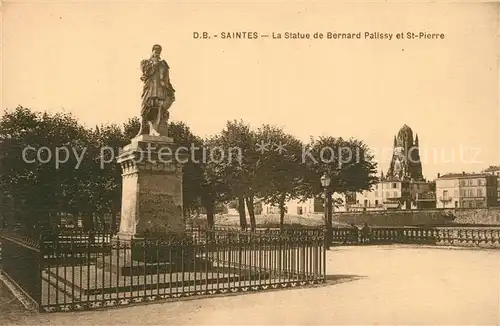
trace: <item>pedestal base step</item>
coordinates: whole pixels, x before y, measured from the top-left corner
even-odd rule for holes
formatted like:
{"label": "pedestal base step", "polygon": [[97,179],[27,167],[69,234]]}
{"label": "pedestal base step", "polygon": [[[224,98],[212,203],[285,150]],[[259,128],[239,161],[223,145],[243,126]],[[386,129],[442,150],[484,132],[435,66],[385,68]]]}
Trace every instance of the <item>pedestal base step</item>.
{"label": "pedestal base step", "polygon": [[119,276],[132,276],[149,275],[167,273],[207,271],[213,267],[211,262],[205,259],[199,258],[194,258],[188,261],[178,260],[180,261],[162,262],[146,262],[136,261],[124,262],[113,260],[113,258],[106,257],[103,259],[97,259],[96,266]]}
{"label": "pedestal base step", "polygon": [[270,273],[264,271],[251,273],[250,271],[240,274],[226,273],[218,271],[212,272],[188,272],[135,276],[118,276],[93,267],[89,270],[83,269],[73,269],[60,267],[47,270],[42,273],[42,277],[47,283],[75,299],[81,300],[86,297],[90,296],[115,294],[120,293],[133,293],[163,289],[170,291],[193,287],[203,289],[213,289],[218,288],[218,284],[226,283],[229,284],[238,284],[245,281],[261,281],[272,278]]}

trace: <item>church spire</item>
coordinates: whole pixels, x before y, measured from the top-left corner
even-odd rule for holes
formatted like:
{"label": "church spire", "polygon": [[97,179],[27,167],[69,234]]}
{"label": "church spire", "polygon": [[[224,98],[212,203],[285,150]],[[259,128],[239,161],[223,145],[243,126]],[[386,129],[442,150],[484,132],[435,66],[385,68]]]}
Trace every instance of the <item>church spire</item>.
{"label": "church spire", "polygon": [[418,148],[419,144],[419,140],[418,135],[416,132],[415,141],[415,146],[417,146]]}

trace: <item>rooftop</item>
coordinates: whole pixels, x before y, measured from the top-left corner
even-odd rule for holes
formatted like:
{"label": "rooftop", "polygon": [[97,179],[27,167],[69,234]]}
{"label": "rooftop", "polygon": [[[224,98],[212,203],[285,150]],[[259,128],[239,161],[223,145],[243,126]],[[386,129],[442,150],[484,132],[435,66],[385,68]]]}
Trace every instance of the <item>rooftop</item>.
{"label": "rooftop", "polygon": [[490,173],[467,173],[464,172],[460,173],[450,173],[438,176],[437,180],[438,179],[448,179],[467,178],[475,178],[492,176],[494,174]]}
{"label": "rooftop", "polygon": [[496,172],[500,171],[500,166],[491,166],[489,167],[482,172]]}
{"label": "rooftop", "polygon": [[405,180],[393,179],[390,178],[386,179],[380,180],[380,183],[397,183],[406,182],[414,184],[423,184],[432,183],[435,181],[423,180]]}

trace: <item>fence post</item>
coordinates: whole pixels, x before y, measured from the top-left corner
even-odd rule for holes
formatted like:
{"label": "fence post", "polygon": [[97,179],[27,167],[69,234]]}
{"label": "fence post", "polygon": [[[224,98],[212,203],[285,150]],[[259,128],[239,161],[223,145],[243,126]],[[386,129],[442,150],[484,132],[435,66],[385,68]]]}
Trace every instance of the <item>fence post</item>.
{"label": "fence post", "polygon": [[[323,246],[322,248],[321,248],[322,252],[323,273],[323,280],[326,281],[326,258],[327,260],[326,251],[326,247]],[[325,234],[323,231],[323,238],[325,238]],[[320,247],[322,246],[320,245],[319,243]],[[324,239],[323,240],[324,242]]]}
{"label": "fence post", "polygon": [[[329,228],[325,227],[323,231],[324,239],[324,246],[325,250],[328,250],[330,247],[330,239],[329,235],[330,231]],[[333,230],[332,231],[333,233]]]}
{"label": "fence post", "polygon": [[44,254],[44,232],[42,231],[40,232],[39,241],[39,251],[37,255],[36,254],[37,263],[36,265],[38,269],[38,281],[39,286],[36,301],[38,301],[38,312],[42,312],[43,311],[42,307],[43,299],[43,280],[42,275],[44,260],[43,262]]}

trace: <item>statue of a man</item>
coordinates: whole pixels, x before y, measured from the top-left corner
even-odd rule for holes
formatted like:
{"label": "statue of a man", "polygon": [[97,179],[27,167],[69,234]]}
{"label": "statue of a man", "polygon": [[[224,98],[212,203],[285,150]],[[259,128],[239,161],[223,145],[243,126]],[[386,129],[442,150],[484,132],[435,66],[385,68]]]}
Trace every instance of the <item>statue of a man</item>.
{"label": "statue of a man", "polygon": [[142,74],[141,79],[144,83],[142,98],[141,121],[141,126],[138,135],[146,134],[160,136],[167,136],[167,123],[169,116],[168,110],[175,100],[175,90],[170,82],[169,73],[169,67],[166,61],[160,58],[162,47],[159,45],[154,45],[152,49],[152,54],[150,58],[141,61],[141,66]]}

